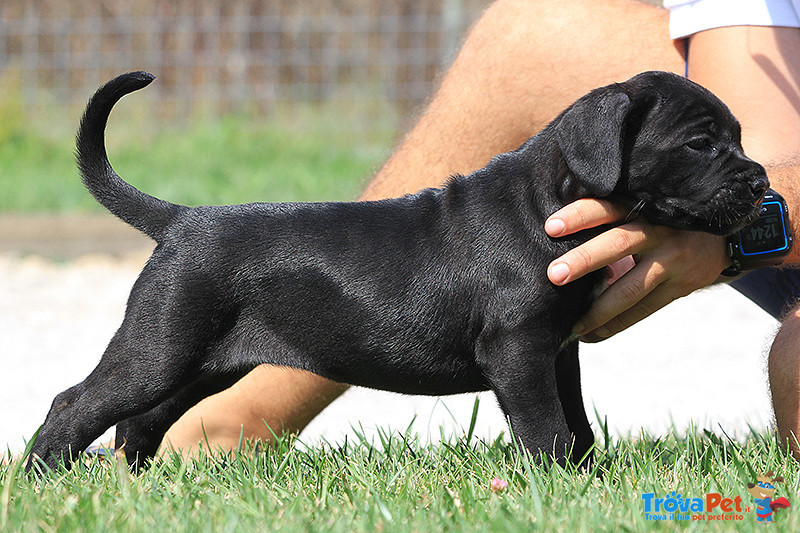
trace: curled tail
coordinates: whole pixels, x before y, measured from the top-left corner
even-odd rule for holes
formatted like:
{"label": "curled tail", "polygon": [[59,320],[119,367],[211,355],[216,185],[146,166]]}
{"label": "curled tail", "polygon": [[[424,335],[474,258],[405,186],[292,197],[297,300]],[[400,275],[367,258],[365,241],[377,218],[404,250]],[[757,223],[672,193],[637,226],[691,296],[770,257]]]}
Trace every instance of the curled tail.
{"label": "curled tail", "polygon": [[147,86],[155,77],[147,72],[133,72],[118,76],[98,89],[89,102],[82,117],[76,143],[77,147],[76,154],[78,166],[85,186],[97,200],[113,214],[158,242],[162,240],[165,230],[186,207],[167,202],[143,193],[123,180],[113,169],[108,160],[104,140],[104,132],[111,109],[124,95]]}

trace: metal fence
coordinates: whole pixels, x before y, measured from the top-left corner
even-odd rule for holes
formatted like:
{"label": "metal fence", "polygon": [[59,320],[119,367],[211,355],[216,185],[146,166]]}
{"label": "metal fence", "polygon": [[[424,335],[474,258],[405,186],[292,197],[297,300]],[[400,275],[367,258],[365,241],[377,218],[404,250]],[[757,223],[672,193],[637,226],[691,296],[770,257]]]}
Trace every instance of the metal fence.
{"label": "metal fence", "polygon": [[200,104],[218,114],[243,108],[264,111],[279,102],[316,101],[378,98],[404,105],[416,105],[430,94],[439,72],[453,57],[468,27],[488,4],[488,0],[320,0],[301,2],[295,0],[137,0],[1,0],[0,5],[0,77],[17,77],[25,107],[48,103],[82,104],[97,85],[126,70],[148,70],[159,76],[159,83],[147,91],[162,115],[185,114]]}

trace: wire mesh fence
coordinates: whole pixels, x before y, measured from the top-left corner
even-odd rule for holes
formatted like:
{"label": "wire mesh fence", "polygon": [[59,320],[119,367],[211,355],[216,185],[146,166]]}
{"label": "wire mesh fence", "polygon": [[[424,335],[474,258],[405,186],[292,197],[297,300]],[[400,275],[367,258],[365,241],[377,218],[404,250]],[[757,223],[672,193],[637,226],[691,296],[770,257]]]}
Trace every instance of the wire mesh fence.
{"label": "wire mesh fence", "polygon": [[185,114],[200,106],[219,114],[242,109],[265,111],[278,103],[378,98],[404,106],[417,105],[429,95],[443,66],[451,61],[469,25],[477,18],[489,0],[318,0],[300,3],[295,0],[140,0],[134,3],[126,0],[3,0],[0,4],[0,76],[17,76],[25,107],[47,103],[80,104],[101,83],[121,72],[142,69],[158,75],[159,83],[147,91],[162,115]]}

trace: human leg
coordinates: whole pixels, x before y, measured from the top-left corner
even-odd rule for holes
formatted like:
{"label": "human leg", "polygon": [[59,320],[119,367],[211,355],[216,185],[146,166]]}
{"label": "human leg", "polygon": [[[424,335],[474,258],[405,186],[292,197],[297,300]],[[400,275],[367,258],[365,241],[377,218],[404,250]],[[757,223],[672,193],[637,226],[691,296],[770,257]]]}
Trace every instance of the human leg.
{"label": "human leg", "polygon": [[211,448],[236,449],[241,439],[271,441],[273,434],[297,433],[328,405],[346,390],[347,386],[301,370],[262,365],[253,370],[229,389],[207,398],[186,412],[167,432],[162,443],[162,449],[175,450],[187,453],[197,449],[198,443],[207,443]]}
{"label": "human leg", "polygon": [[778,434],[782,444],[786,444],[796,458],[800,461],[800,446],[797,441],[800,437],[800,307],[796,307],[800,299],[800,271],[793,269],[768,268],[754,271],[734,281],[731,285],[775,318],[783,322],[772,344],[768,359],[768,371],[770,391]]}
{"label": "human leg", "polygon": [[667,38],[667,11],[635,0],[573,0],[569,2],[502,0],[493,4],[476,23],[430,104],[414,127],[367,189],[367,196],[398,195],[437,185],[454,173],[468,173],[485,165],[492,156],[515,148],[546,125],[575,100],[593,88],[626,79],[647,69],[684,73],[683,47]]}
{"label": "human leg", "polygon": [[[569,2],[502,0],[492,5],[475,25],[426,111],[367,189],[362,198],[373,199],[397,196],[441,183],[452,173],[467,173],[484,165],[493,155],[515,148],[543,127],[573,101],[592,88],[628,78],[642,71],[656,69],[683,72],[683,53],[668,39],[666,11],[634,0],[574,0]],[[236,447],[243,426],[245,438],[271,439],[271,430],[298,431],[346,387],[307,373],[261,366],[225,392],[206,399],[184,415],[168,432],[165,441],[175,448],[188,448],[207,438],[211,446]]]}
{"label": "human leg", "polygon": [[769,352],[768,367],[770,388],[778,433],[782,443],[787,443],[795,458],[800,460],[800,407],[800,306],[787,314]]}
{"label": "human leg", "polygon": [[[689,56],[689,76],[722,98],[742,123],[742,140],[746,153],[751,157],[765,164],[772,186],[788,200],[791,221],[800,220],[800,186],[797,181],[800,171],[797,162],[800,151],[800,32],[796,29],[740,26],[710,30],[693,36]],[[800,459],[800,450],[795,439],[800,427],[800,309],[794,309],[787,314],[770,351],[768,365],[770,387],[778,432],[782,440],[787,440],[796,458]],[[797,303],[799,278],[792,270],[791,271],[755,272],[733,285],[773,314],[782,313]],[[796,247],[787,262],[797,262],[800,258],[800,248]]]}

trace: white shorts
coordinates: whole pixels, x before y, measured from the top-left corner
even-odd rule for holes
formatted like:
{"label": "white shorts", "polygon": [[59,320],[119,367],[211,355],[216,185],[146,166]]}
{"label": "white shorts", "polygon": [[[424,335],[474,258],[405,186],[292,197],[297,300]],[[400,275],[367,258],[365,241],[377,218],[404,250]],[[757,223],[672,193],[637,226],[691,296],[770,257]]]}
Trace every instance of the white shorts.
{"label": "white shorts", "polygon": [[663,0],[664,7],[670,9],[669,31],[671,39],[679,39],[704,30],[728,26],[775,26],[800,27],[800,0]]}

